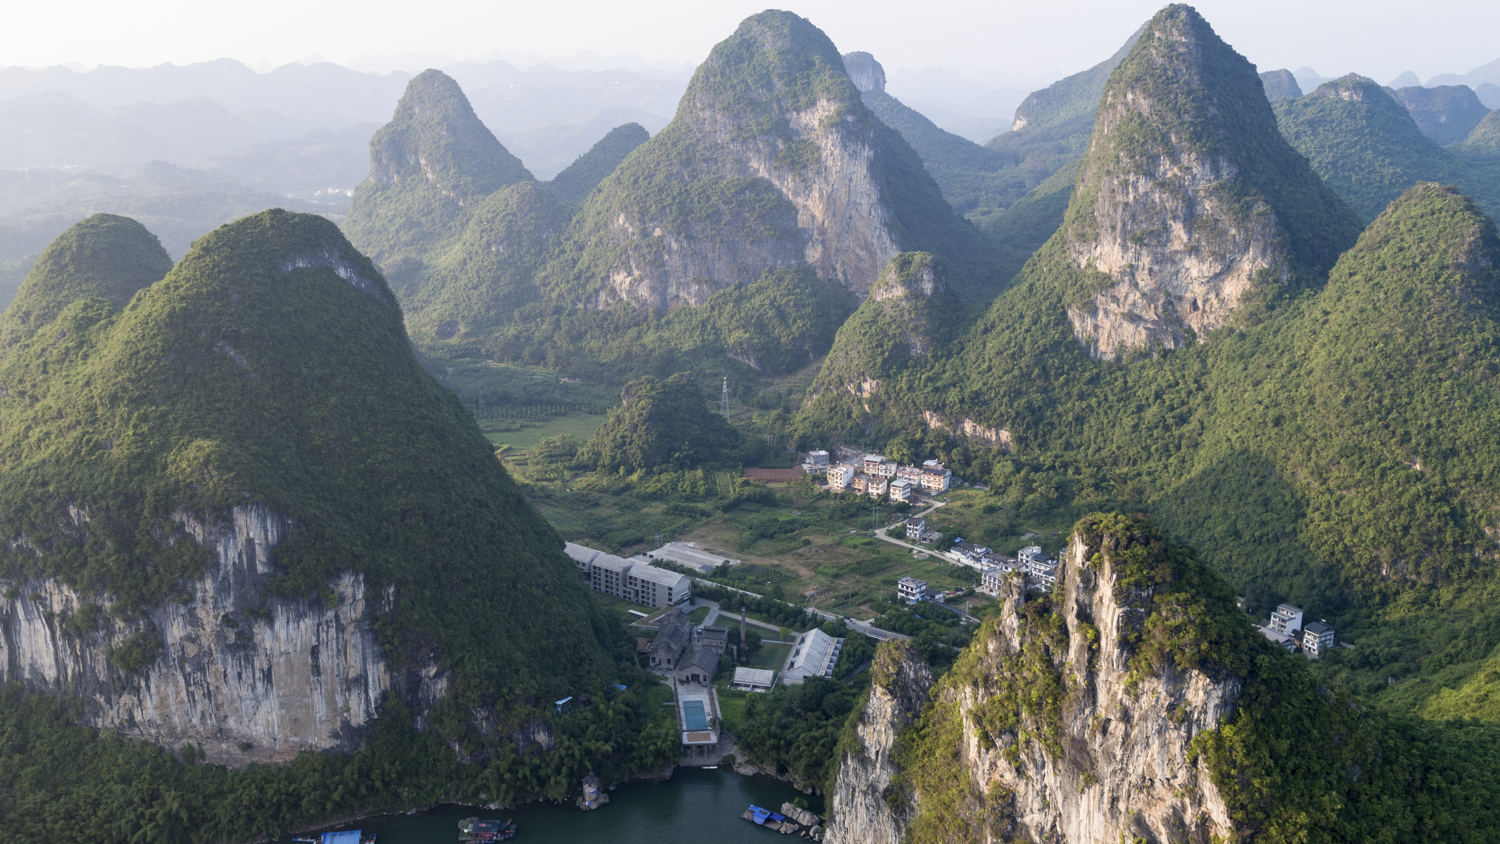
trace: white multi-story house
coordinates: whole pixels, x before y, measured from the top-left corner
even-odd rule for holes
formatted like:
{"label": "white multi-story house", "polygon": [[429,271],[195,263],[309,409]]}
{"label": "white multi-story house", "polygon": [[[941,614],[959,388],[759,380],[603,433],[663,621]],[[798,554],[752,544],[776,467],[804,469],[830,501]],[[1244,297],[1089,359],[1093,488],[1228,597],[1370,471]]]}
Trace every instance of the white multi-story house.
{"label": "white multi-story house", "polygon": [[1334,645],[1334,628],[1322,622],[1310,622],[1303,627],[1302,643],[1305,655],[1311,659],[1317,659]]}
{"label": "white multi-story house", "polygon": [[935,460],[929,460],[924,462],[921,472],[920,480],[923,489],[933,493],[939,493],[947,490],[951,487],[952,472],[944,467],[941,463]]}
{"label": "white multi-story house", "polygon": [[805,472],[811,474],[823,472],[829,468],[830,464],[830,456],[827,451],[819,450],[808,452],[804,460],[803,467]]}
{"label": "white multi-story house", "polygon": [[919,540],[926,529],[926,524],[924,519],[908,519],[906,522],[906,538],[909,540]]}
{"label": "white multi-story house", "polygon": [[865,492],[872,498],[878,500],[885,497],[888,491],[889,481],[883,477],[871,477],[867,479]]}
{"label": "white multi-story house", "polygon": [[827,471],[828,484],[832,491],[847,491],[853,483],[856,472],[854,467],[846,464],[838,464],[829,467]]}
{"label": "white multi-story house", "polygon": [[1012,572],[999,566],[992,566],[985,569],[981,575],[980,591],[993,596],[999,596],[1005,580]]}
{"label": "white multi-story house", "polygon": [[1292,635],[1303,628],[1303,611],[1299,608],[1286,604],[1281,604],[1274,610],[1268,623],[1267,627],[1285,635]]}
{"label": "white multi-story house", "polygon": [[907,502],[911,501],[915,494],[915,485],[908,481],[898,479],[889,482],[889,497],[892,501]]}
{"label": "white multi-story house", "polygon": [[896,470],[895,477],[899,480],[904,480],[920,486],[922,470],[917,467],[909,465],[901,465]]}
{"label": "white multi-story house", "polygon": [[880,468],[885,461],[883,456],[879,454],[866,454],[863,459],[862,469],[865,474],[870,475],[880,475]]}
{"label": "white multi-story house", "polygon": [[900,579],[897,586],[898,596],[901,600],[910,603],[917,603],[927,600],[928,594],[926,581],[920,580],[907,576]]}

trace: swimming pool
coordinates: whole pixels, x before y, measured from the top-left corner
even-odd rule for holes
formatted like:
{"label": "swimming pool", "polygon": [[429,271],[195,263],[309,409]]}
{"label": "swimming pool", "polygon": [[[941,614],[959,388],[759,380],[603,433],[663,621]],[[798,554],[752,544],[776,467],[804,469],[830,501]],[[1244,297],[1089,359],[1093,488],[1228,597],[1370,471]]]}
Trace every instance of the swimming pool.
{"label": "swimming pool", "polygon": [[681,705],[685,731],[697,731],[706,730],[708,726],[704,702],[696,700],[683,701]]}

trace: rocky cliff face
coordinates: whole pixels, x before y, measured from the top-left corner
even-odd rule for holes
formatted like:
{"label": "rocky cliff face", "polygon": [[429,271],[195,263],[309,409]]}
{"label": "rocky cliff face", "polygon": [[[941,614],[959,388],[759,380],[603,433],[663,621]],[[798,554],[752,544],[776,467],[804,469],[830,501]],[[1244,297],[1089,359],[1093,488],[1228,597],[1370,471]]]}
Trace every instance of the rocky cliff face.
{"label": "rocky cliff face", "polygon": [[[1236,674],[1178,656],[1161,658],[1159,625],[1170,616],[1179,629],[1200,622],[1179,613],[1183,594],[1171,595],[1161,549],[1122,522],[1098,531],[1082,526],[1063,556],[1055,595],[1028,598],[1017,576],[1003,593],[1004,610],[989,621],[949,674],[937,685],[915,726],[894,741],[895,753],[846,755],[838,779],[843,789],[834,798],[830,841],[984,842],[1017,840],[1112,844],[1121,840],[1204,841],[1228,837],[1235,829],[1206,764],[1190,752],[1194,737],[1232,718],[1242,682]],[[884,736],[912,720],[874,691],[861,735]],[[894,712],[884,733],[866,724],[876,709]],[[877,806],[867,795],[882,788],[889,798]],[[914,808],[903,815],[904,800]]]}
{"label": "rocky cliff face", "polygon": [[950,224],[962,226],[905,142],[870,114],[833,43],[811,23],[787,12],[767,11],[745,20],[732,37],[717,45],[695,75],[671,125],[641,147],[589,199],[576,222],[572,254],[583,257],[560,272],[579,291],[572,300],[595,307],[623,301],[641,310],[701,304],[716,290],[757,279],[767,270],[806,264],[821,278],[864,296],[889,260],[904,248],[921,248],[925,231]]}
{"label": "rocky cliff face", "polygon": [[[284,600],[270,595],[266,586],[281,569],[271,561],[274,550],[288,535],[288,520],[262,506],[236,507],[227,523],[209,526],[184,518],[189,534],[213,552],[215,562],[190,591],[190,600],[163,602],[136,619],[121,622],[97,611],[108,596],[82,595],[55,578],[27,581],[0,603],[0,682],[18,683],[35,692],[76,696],[85,701],[84,722],[174,747],[190,742],[203,748],[215,762],[285,760],[304,750],[353,749],[357,743],[356,728],[374,718],[385,692],[393,689],[427,705],[441,695],[446,679],[430,666],[396,677],[388,668],[370,623],[394,594],[367,595],[363,575],[348,572],[331,583],[323,599]],[[158,657],[145,666],[122,666],[124,651],[131,646]]]}
{"label": "rocky cliff face", "polygon": [[845,68],[856,88],[862,93],[885,90],[886,77],[883,68],[871,53],[861,51],[843,54]]}
{"label": "rocky cliff face", "polygon": [[[894,758],[900,731],[910,726],[928,701],[933,681],[931,671],[906,642],[893,639],[882,644],[872,666],[874,681],[864,710],[856,726],[856,746],[841,753],[839,772],[829,801],[831,821],[826,831],[827,844],[900,844],[910,818],[911,806],[899,800],[901,769]],[[895,801],[887,798],[893,793],[899,795]]]}
{"label": "rocky cliff face", "polygon": [[[1093,356],[1112,360],[1140,349],[1176,348],[1230,323],[1245,304],[1294,285],[1299,263],[1316,262],[1324,273],[1336,255],[1329,240],[1351,241],[1357,229],[1349,213],[1279,135],[1262,84],[1252,65],[1221,41],[1192,8],[1172,5],[1155,16],[1109,81],[1062,236],[1067,257],[1075,266],[1099,277],[1070,298],[1068,314],[1076,336]],[[1304,200],[1341,224],[1337,237],[1321,232],[1300,242],[1291,214]]]}

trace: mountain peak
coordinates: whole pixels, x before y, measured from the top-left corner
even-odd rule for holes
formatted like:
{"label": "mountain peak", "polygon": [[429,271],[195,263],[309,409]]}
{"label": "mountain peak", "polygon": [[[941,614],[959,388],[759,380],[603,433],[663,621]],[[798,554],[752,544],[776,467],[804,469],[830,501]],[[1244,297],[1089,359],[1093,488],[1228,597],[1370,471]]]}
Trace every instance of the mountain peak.
{"label": "mountain peak", "polygon": [[0,321],[0,348],[9,347],[50,322],[75,301],[93,297],[105,299],[116,308],[123,308],[137,292],[160,280],[172,267],[172,261],[156,237],[135,219],[109,214],[95,214],[69,228],[43,251]]}
{"label": "mountain peak", "polygon": [[1221,40],[1193,8],[1175,4],[1162,10],[1148,23],[1129,55],[1113,72],[1101,100],[1090,145],[1060,238],[1072,263],[1090,277],[1071,292],[1068,311],[1075,335],[1094,356],[1112,360],[1140,348],[1177,348],[1231,323],[1247,304],[1272,300],[1283,290],[1309,285],[1323,275],[1358,232],[1357,220],[1281,136],[1256,68]]}
{"label": "mountain peak", "polygon": [[882,66],[869,52],[856,51],[844,54],[843,59],[847,73],[861,93],[885,90],[886,76]]}
{"label": "mountain peak", "polygon": [[1353,102],[1378,102],[1384,99],[1392,99],[1390,92],[1372,79],[1354,73],[1350,73],[1342,77],[1325,82],[1315,89],[1309,96],[1335,98]]}
{"label": "mountain peak", "polygon": [[391,119],[371,140],[372,164],[370,178],[376,182],[390,184],[409,178],[424,178],[462,204],[514,183],[531,179],[531,174],[500,143],[476,115],[458,83],[441,71],[429,69],[412,78]]}

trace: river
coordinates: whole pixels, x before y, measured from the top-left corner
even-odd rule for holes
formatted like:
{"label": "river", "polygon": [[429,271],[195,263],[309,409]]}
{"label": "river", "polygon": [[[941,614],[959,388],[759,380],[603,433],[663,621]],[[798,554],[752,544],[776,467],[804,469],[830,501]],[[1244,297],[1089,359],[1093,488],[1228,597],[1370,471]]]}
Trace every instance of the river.
{"label": "river", "polygon": [[791,841],[739,818],[749,803],[775,809],[799,796],[805,796],[814,812],[821,812],[821,798],[801,794],[785,783],[768,777],[745,777],[728,770],[678,769],[670,780],[657,783],[630,783],[610,792],[610,803],[594,811],[582,811],[571,805],[535,804],[511,810],[491,811],[466,807],[444,807],[414,816],[390,816],[365,820],[357,828],[378,834],[378,844],[456,844],[458,820],[468,817],[513,819],[518,826],[515,844],[660,844],[664,841],[766,844]]}

